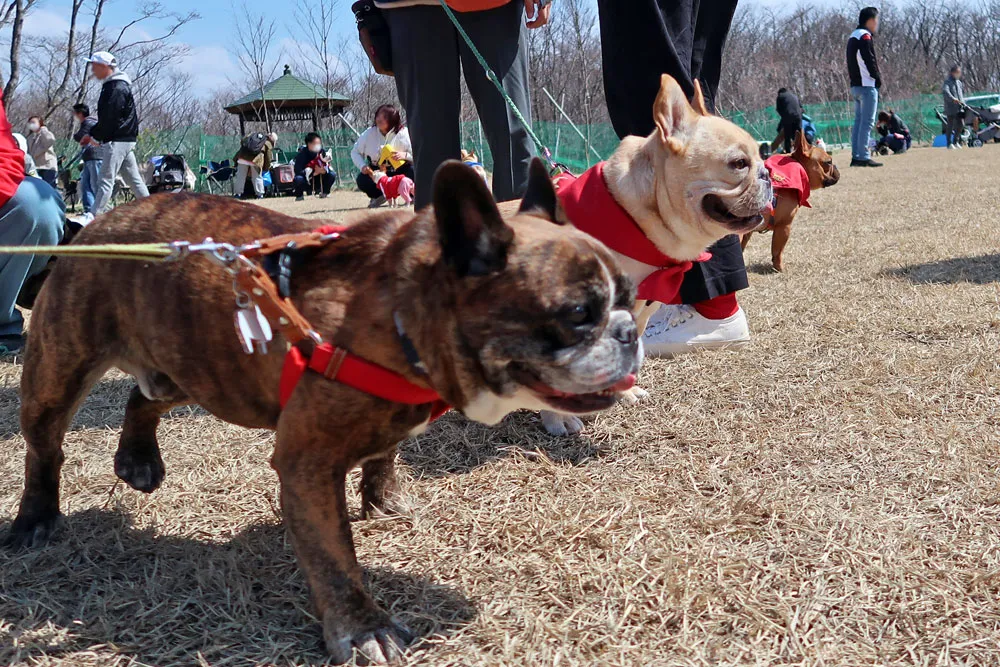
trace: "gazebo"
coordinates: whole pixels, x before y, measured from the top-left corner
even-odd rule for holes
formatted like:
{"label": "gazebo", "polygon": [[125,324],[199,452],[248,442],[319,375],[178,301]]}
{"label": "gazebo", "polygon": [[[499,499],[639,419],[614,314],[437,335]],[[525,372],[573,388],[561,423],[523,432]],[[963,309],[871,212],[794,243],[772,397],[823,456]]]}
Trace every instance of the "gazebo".
{"label": "gazebo", "polygon": [[255,90],[225,107],[225,111],[239,116],[241,137],[246,134],[245,126],[246,122],[257,122],[312,121],[313,129],[318,131],[320,117],[336,117],[351,103],[350,99],[336,93],[328,93],[321,87],[294,76],[289,66],[285,65],[283,75],[265,85],[262,90]]}

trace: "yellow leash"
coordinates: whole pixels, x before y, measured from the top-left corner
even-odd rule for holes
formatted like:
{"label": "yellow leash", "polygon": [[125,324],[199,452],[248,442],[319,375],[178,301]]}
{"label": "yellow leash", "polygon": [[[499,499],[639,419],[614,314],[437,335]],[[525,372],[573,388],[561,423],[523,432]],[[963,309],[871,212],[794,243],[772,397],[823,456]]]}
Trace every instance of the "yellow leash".
{"label": "yellow leash", "polygon": [[0,246],[0,255],[41,255],[82,257],[104,259],[123,259],[140,261],[163,262],[176,256],[178,251],[177,245],[169,243],[148,243],[141,244],[70,245],[60,246]]}

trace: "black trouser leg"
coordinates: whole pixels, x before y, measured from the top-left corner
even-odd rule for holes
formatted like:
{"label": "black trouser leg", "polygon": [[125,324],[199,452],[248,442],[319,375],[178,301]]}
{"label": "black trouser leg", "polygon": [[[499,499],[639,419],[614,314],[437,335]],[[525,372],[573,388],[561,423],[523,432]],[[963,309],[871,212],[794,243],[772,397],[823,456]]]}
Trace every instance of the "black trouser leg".
{"label": "black trouser leg", "polygon": [[356,179],[356,183],[359,190],[363,192],[371,199],[376,199],[381,196],[381,192],[370,176],[363,173],[359,173]]}
{"label": "black trouser leg", "polygon": [[783,147],[784,153],[792,153],[793,143],[796,138],[796,134],[801,131],[802,125],[802,121],[801,117],[794,117],[782,120],[781,128],[784,135],[784,143]]}
{"label": "black trouser leg", "polygon": [[[721,70],[722,53],[737,2],[730,0],[598,0],[603,53],[605,88],[609,112],[614,128],[620,137],[631,135],[646,136],[653,132],[652,107],[659,89],[660,74],[672,75],[691,97],[694,91],[693,78],[699,78],[709,109],[714,110]],[[686,303],[695,303],[747,288],[749,284],[738,237],[734,235],[725,238],[709,249],[713,259],[695,265],[685,276],[680,295]],[[636,45],[642,45],[642,57],[636,57]]]}

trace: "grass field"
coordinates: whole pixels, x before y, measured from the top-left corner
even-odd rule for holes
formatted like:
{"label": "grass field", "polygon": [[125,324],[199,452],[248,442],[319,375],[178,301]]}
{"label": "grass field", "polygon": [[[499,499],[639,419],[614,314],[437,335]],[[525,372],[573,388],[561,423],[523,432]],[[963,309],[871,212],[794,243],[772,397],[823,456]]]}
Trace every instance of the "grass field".
{"label": "grass field", "polygon": [[[640,382],[653,393],[647,403],[600,415],[579,438],[548,438],[535,414],[517,414],[490,430],[452,415],[399,449],[413,516],[354,524],[355,538],[375,596],[421,635],[408,660],[436,665],[1000,665],[1000,145],[961,152],[925,149],[889,159],[882,170],[845,169],[840,185],[817,194],[796,221],[782,276],[766,271],[769,237],[755,237],[748,250],[752,288],[740,295],[755,337],[751,348],[648,362]],[[62,489],[66,528],[43,550],[0,554],[0,665],[322,665],[321,638],[277,511],[277,479],[268,465],[272,436],[228,426],[197,410],[174,411],[159,431],[168,473],[163,488],[148,497],[117,483],[111,465],[130,380],[110,374],[88,399],[69,434]],[[24,446],[17,424],[19,366],[0,361],[0,537],[13,517],[22,483]],[[356,193],[266,205],[315,217],[363,203]]]}

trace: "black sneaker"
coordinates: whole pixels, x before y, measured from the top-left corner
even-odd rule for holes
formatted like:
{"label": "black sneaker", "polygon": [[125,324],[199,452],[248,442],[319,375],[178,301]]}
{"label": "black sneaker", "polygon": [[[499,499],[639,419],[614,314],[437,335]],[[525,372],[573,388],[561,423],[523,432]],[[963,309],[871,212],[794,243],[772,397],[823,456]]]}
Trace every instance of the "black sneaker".
{"label": "black sneaker", "polygon": [[879,167],[883,166],[883,164],[869,158],[870,159],[864,160],[852,159],[850,166],[853,167]]}
{"label": "black sneaker", "polygon": [[12,357],[18,355],[24,349],[24,339],[23,335],[4,335],[0,337],[0,358]]}
{"label": "black sneaker", "polygon": [[298,202],[304,201],[305,199],[304,195],[299,195],[295,197],[295,201]]}

